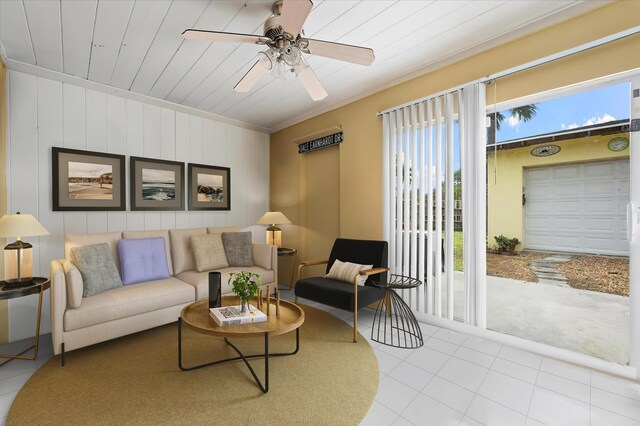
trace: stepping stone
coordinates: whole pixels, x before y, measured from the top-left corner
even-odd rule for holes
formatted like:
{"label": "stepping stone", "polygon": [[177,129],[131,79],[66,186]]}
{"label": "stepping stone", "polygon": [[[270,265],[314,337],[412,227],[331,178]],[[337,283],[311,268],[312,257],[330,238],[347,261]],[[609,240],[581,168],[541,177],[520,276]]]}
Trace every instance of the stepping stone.
{"label": "stepping stone", "polygon": [[538,279],[539,284],[553,285],[563,287],[569,287],[566,278],[556,266],[559,263],[565,262],[571,260],[570,256],[553,255],[546,258],[532,261],[531,265],[531,269]]}
{"label": "stepping stone", "polygon": [[571,256],[554,255],[543,259],[545,260],[555,262],[566,262],[571,260]]}

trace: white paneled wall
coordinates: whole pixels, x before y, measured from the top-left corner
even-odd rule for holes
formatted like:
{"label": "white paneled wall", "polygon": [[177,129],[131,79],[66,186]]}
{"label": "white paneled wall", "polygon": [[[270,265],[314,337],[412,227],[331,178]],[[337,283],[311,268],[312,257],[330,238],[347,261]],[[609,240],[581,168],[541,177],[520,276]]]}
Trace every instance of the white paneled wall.
{"label": "white paneled wall", "polygon": [[[50,232],[51,236],[26,239],[34,245],[34,274],[48,276],[50,260],[63,258],[64,234],[133,230],[144,230],[235,225],[253,230],[255,241],[264,241],[264,228],[253,226],[269,206],[269,135],[229,124],[64,83],[10,70],[8,74],[8,132],[7,161],[8,211],[33,214]],[[53,146],[127,155],[127,210],[129,206],[129,155],[231,167],[231,211],[217,212],[187,211],[165,212],[52,212],[51,171],[51,150]],[[9,306],[9,337],[12,341],[34,336],[37,302],[37,296],[11,300]],[[50,332],[49,295],[47,291],[43,303],[42,333]]]}

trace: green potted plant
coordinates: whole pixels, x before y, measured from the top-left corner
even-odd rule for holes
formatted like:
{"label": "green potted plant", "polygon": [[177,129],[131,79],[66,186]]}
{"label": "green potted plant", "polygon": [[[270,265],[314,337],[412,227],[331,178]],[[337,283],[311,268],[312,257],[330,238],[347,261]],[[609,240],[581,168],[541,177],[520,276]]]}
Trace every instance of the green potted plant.
{"label": "green potted plant", "polygon": [[248,306],[248,302],[253,299],[258,295],[258,290],[260,286],[261,278],[259,274],[242,271],[235,273],[231,273],[230,277],[228,281],[232,288],[233,293],[241,299],[242,303],[241,313],[246,313]]}

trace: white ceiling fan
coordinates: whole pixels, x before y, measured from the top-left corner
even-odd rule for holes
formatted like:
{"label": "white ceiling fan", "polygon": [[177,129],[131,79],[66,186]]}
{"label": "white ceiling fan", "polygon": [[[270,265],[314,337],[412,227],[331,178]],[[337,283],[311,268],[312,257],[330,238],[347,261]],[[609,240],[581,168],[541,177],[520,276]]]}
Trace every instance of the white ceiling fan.
{"label": "white ceiling fan", "polygon": [[271,70],[274,76],[283,78],[287,70],[295,73],[302,83],[313,100],[318,101],[326,97],[327,93],[302,54],[311,54],[368,66],[372,64],[375,58],[373,50],[369,48],[305,38],[302,28],[312,8],[313,4],[311,0],[277,0],[272,7],[273,15],[266,20],[264,27],[264,36],[193,29],[186,29],[182,34],[186,39],[193,40],[246,43],[264,45],[269,48],[259,53],[259,58],[233,89],[237,92],[248,92],[264,74]]}

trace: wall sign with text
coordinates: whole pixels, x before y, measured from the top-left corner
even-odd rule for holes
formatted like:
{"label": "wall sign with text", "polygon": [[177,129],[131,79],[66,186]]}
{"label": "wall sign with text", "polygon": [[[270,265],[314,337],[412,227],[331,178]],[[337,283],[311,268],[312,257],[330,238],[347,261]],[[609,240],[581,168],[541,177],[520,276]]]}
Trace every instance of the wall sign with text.
{"label": "wall sign with text", "polygon": [[339,144],[343,142],[343,132],[340,132],[310,141],[302,143],[298,145],[300,154],[327,147],[334,145]]}

